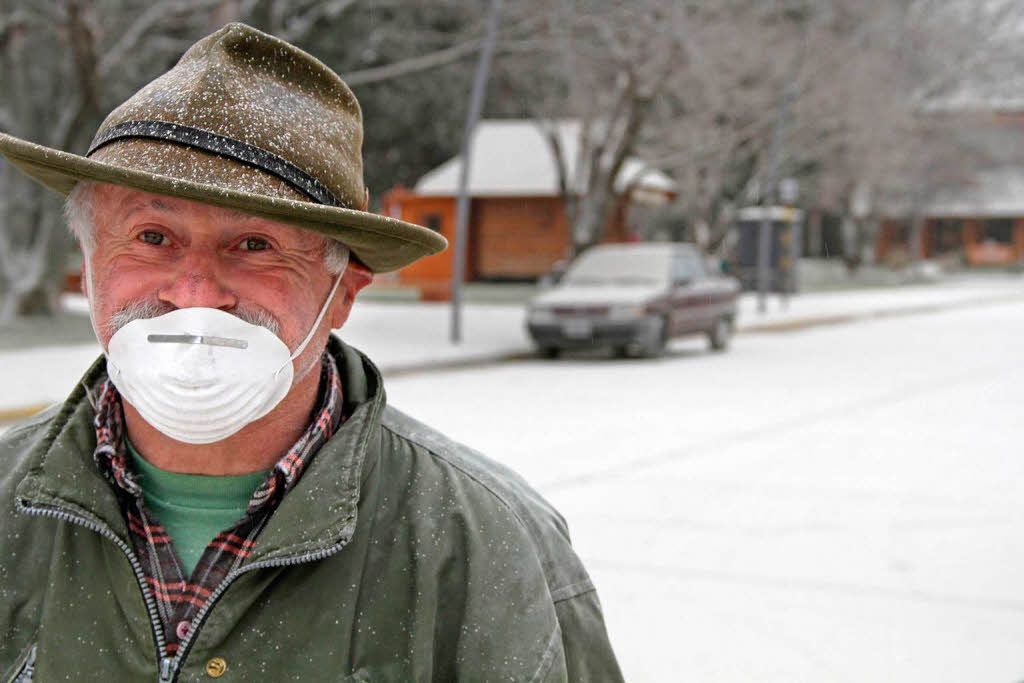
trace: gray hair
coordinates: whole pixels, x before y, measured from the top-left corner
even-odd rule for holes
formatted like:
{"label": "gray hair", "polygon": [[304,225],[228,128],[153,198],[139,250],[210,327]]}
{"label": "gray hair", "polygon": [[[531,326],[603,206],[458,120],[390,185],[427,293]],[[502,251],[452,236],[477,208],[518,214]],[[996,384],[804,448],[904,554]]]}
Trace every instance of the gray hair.
{"label": "gray hair", "polygon": [[343,273],[347,266],[350,260],[350,251],[347,246],[340,242],[331,238],[325,238],[324,253],[324,263],[329,273],[333,276],[337,276]]}
{"label": "gray hair", "polygon": [[[77,183],[67,197],[64,206],[64,213],[68,228],[76,238],[87,256],[91,253],[95,245],[95,183],[83,181]],[[340,275],[345,269],[349,261],[350,252],[347,246],[336,240],[325,236],[323,246],[323,258],[325,266],[332,276]]]}
{"label": "gray hair", "polygon": [[95,245],[95,233],[94,229],[95,221],[94,201],[95,195],[95,184],[90,182],[78,182],[67,196],[64,205],[64,214],[68,228],[75,237],[86,254],[90,254]]}

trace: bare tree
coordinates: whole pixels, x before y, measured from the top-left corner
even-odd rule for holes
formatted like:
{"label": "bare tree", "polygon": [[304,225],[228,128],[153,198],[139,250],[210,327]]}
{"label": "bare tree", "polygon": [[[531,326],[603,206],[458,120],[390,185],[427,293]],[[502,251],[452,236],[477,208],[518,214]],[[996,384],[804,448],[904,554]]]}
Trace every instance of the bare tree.
{"label": "bare tree", "polygon": [[[17,96],[8,98],[0,110],[0,119],[8,132],[60,149],[82,149],[118,89],[107,87],[112,76],[128,81],[137,70],[145,70],[138,47],[157,25],[168,36],[191,12],[213,4],[209,2],[161,2],[151,6],[141,2],[69,0],[61,3],[6,3],[2,6],[0,40],[0,88]],[[16,315],[51,311],[71,242],[61,229],[60,202],[5,164],[0,179],[0,270],[0,323]],[[178,44],[146,42],[145,56],[149,61],[166,62],[178,49]]]}
{"label": "bare tree", "polygon": [[[983,159],[954,135],[950,126],[922,114],[923,94],[973,79],[979,69],[1016,51],[1004,24],[1020,25],[1020,7],[1008,2],[967,4],[930,0],[824,0],[809,2],[781,1],[769,3],[737,2],[707,3],[688,14],[689,43],[703,69],[680,72],[650,130],[660,137],[644,142],[650,159],[670,169],[680,183],[679,212],[712,228],[712,247],[728,231],[728,207],[752,199],[751,189],[764,181],[770,137],[778,122],[783,94],[790,83],[794,88],[778,170],[801,181],[804,206],[823,207],[840,214],[851,228],[846,257],[854,265],[876,234],[882,203],[899,196],[903,206],[917,206],[941,184],[968,180],[970,165]],[[874,197],[865,215],[854,215],[855,197]]]}
{"label": "bare tree", "polygon": [[[770,139],[784,117],[785,140],[776,170],[802,181],[801,202],[844,214],[853,227],[848,256],[853,262],[873,236],[882,203],[901,198],[908,216],[915,216],[936,187],[968,180],[973,167],[985,162],[972,141],[929,113],[929,105],[989,71],[1019,73],[1022,63],[1019,33],[1024,6],[1014,0],[967,3],[936,0],[716,0],[686,4],[673,0],[520,0],[503,20],[493,90],[485,109],[490,114],[533,117],[547,134],[576,251],[599,240],[622,196],[621,173],[627,158],[634,155],[675,176],[680,189],[675,205],[661,216],[676,236],[709,234],[708,248],[720,246],[727,232],[731,207],[744,202],[767,173]],[[397,0],[0,0],[0,91],[17,94],[0,100],[0,128],[24,138],[69,151],[83,151],[103,114],[174,63],[190,43],[227,22],[240,20],[281,36],[315,53],[355,86],[369,121],[364,149],[368,183],[377,189],[412,180],[454,153],[474,56],[483,32],[482,4],[466,0],[419,3]],[[0,161],[0,319],[51,309],[72,246],[60,226],[59,201]],[[851,207],[856,193],[877,198],[867,217],[854,216]],[[579,122],[573,145],[558,133],[570,119]],[[793,84],[794,95],[780,118],[786,84]]]}
{"label": "bare tree", "polygon": [[[625,161],[634,154],[658,98],[662,94],[672,72],[687,63],[687,41],[683,7],[678,3],[655,0],[628,1],[610,0],[583,5],[566,0],[539,9],[531,4],[520,11],[546,11],[546,24],[537,33],[543,37],[543,48],[531,55],[506,60],[506,68],[518,70],[531,85],[525,113],[536,119],[549,144],[570,229],[570,242],[573,254],[600,240],[622,190],[620,177]],[[566,139],[566,119],[578,123],[570,145]]]}
{"label": "bare tree", "polygon": [[[0,102],[0,126],[7,132],[54,148],[82,152],[104,114],[149,80],[169,68],[195,39],[231,21],[243,20],[299,44],[324,57],[355,84],[366,86],[416,77],[455,63],[473,54],[479,46],[479,31],[472,3],[452,0],[443,8],[411,7],[408,2],[359,3],[354,0],[311,1],[257,0],[44,0],[0,0],[0,91],[17,94]],[[52,312],[73,245],[62,229],[59,200],[0,159],[0,324],[18,315]],[[337,26],[344,20],[349,41],[337,41]],[[407,147],[419,145],[417,137],[407,136]],[[505,49],[516,49],[514,31]],[[433,31],[423,26],[434,22]]]}
{"label": "bare tree", "polygon": [[[987,161],[983,150],[961,135],[961,125],[929,115],[924,105],[940,83],[949,88],[973,81],[985,67],[1020,50],[996,38],[1015,14],[1019,23],[1021,11],[1014,3],[983,3],[967,5],[929,0],[854,2],[850,0],[833,0],[812,45],[814,69],[807,72],[799,114],[801,135],[798,160],[816,170],[809,179],[812,200],[840,214],[848,228],[846,259],[851,266],[858,264],[876,238],[882,214],[904,213],[911,222],[915,236],[921,234],[923,204],[941,187],[969,183],[974,172]],[[852,212],[855,196],[873,198],[869,205]]]}

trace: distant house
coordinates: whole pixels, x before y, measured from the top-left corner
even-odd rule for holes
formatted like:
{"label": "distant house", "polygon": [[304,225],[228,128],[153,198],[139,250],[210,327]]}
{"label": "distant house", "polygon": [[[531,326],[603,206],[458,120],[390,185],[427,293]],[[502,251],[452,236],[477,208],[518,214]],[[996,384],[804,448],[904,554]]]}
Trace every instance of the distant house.
{"label": "distant house", "polygon": [[[953,123],[958,136],[986,160],[982,167],[969,169],[973,180],[967,183],[938,189],[926,201],[923,212],[924,222],[920,251],[924,257],[957,260],[971,266],[1004,265],[1024,260],[1024,96],[1024,75],[1008,73],[963,84],[957,90],[932,99],[926,106],[924,113]],[[906,220],[888,220],[883,223],[877,245],[877,256],[881,259],[892,259],[910,251],[911,224]]]}
{"label": "distant house", "polygon": [[[1005,265],[1024,260],[1024,168],[1013,166],[986,169],[978,172],[975,183],[937,191],[923,211],[925,220],[921,237],[920,253],[926,258],[951,258],[972,266]],[[888,220],[883,223],[877,247],[878,258],[887,259],[909,250],[911,227],[909,220]],[[1024,137],[1024,124],[1020,133]]]}
{"label": "distant house", "polygon": [[[530,120],[487,120],[480,123],[475,134],[468,190],[471,200],[465,270],[467,280],[528,280],[543,274],[568,253],[570,243],[556,165],[548,143],[537,124]],[[386,214],[432,228],[454,242],[456,203],[461,157],[455,157],[424,175],[412,189],[394,188],[382,198],[381,210]],[[671,178],[658,171],[647,168],[641,160],[631,158],[626,161],[615,184],[620,193],[617,208],[605,231],[605,241],[626,241],[634,237],[628,213],[632,204],[668,203],[677,188]],[[399,272],[399,281],[421,287],[426,297],[445,298],[451,281],[453,248],[422,260]],[[562,120],[557,128],[566,158],[570,163],[578,158],[579,122]]]}

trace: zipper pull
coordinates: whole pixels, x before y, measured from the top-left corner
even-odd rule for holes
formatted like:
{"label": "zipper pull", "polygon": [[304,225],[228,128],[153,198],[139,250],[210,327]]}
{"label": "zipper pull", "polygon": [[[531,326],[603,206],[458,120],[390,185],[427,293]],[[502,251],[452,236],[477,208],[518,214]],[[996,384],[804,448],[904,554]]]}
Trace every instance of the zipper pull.
{"label": "zipper pull", "polygon": [[169,683],[172,681],[173,673],[173,658],[169,657],[163,657],[160,662],[160,674],[159,683]]}

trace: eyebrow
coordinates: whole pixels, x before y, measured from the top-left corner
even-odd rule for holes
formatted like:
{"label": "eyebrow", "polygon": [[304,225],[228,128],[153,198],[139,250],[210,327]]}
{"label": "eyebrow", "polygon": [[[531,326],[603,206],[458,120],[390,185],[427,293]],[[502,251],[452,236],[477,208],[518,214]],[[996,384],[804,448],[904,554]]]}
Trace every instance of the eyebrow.
{"label": "eyebrow", "polygon": [[158,198],[150,199],[150,208],[159,211],[170,213],[181,213],[180,209]]}

